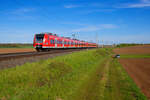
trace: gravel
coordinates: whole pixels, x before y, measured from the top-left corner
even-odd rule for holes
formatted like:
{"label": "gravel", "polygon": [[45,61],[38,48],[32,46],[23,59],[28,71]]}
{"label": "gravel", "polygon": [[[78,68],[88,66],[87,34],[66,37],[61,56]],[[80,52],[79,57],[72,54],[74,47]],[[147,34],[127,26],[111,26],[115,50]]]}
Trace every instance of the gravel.
{"label": "gravel", "polygon": [[65,52],[61,53],[51,54],[40,55],[36,56],[38,55],[30,57],[14,58],[16,59],[12,58],[14,59],[9,59],[1,61],[0,62],[0,69],[4,69],[8,68],[15,67],[18,65],[22,65],[28,62],[31,62],[29,63],[33,62],[37,62],[41,60],[45,60],[49,58],[53,58],[57,56],[61,56],[66,54],[70,54],[73,52]]}

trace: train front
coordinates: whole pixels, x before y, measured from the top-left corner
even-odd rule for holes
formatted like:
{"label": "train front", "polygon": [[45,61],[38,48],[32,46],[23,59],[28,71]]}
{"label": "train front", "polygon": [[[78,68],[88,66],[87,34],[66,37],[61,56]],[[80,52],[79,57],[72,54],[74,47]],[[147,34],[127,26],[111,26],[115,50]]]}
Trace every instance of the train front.
{"label": "train front", "polygon": [[44,40],[44,35],[46,34],[35,34],[34,38],[33,47],[38,51],[42,51],[43,42]]}

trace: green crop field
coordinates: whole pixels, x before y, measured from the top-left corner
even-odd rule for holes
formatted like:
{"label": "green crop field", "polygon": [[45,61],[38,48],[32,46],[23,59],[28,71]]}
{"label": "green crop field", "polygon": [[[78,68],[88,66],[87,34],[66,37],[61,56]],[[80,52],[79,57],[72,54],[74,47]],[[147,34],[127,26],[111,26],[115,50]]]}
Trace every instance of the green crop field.
{"label": "green crop field", "polygon": [[123,54],[119,57],[124,58],[150,58],[150,54]]}
{"label": "green crop field", "polygon": [[126,47],[133,46],[144,45],[142,44],[129,43],[121,43],[123,44],[119,44],[115,47],[123,48],[121,47]]}
{"label": "green crop field", "polygon": [[145,96],[141,92],[140,90],[118,62],[117,59],[112,59],[112,53],[111,49],[97,49],[93,50],[82,51],[70,54],[64,56],[60,56],[52,59],[44,60],[39,61],[41,62],[31,63],[27,63],[21,66],[18,66],[14,68],[5,69],[0,71],[0,100],[147,100]]}
{"label": "green crop field", "polygon": [[0,48],[33,48],[33,45],[31,44],[21,44],[13,43],[11,44],[0,44]]}

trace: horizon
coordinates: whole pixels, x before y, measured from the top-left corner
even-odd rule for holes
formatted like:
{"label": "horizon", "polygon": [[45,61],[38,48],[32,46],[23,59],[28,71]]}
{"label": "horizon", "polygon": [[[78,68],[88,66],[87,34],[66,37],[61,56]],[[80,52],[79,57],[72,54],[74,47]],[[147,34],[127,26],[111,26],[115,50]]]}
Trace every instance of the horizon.
{"label": "horizon", "polygon": [[34,34],[44,32],[49,32],[57,34],[60,36],[71,37],[75,33],[77,39],[82,40],[96,42],[96,40],[99,40],[99,44],[109,44],[130,43],[143,43],[145,44],[150,43],[150,19],[149,21],[150,15],[150,0],[117,0],[113,1],[113,0],[108,1],[102,0],[103,1],[95,0],[55,0],[45,0],[44,2],[40,0],[31,0],[27,2],[26,0],[0,0],[0,31],[1,36],[0,43],[32,43],[33,41]]}

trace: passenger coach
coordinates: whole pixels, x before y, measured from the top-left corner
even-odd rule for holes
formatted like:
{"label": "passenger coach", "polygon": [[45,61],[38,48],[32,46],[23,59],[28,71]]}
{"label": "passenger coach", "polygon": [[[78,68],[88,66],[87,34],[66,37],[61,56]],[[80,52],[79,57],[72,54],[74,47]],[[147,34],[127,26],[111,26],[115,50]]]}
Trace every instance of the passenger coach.
{"label": "passenger coach", "polygon": [[75,48],[96,48],[97,46],[97,44],[95,43],[91,43],[83,41],[77,40],[78,39],[73,39],[66,37],[60,37],[55,34],[49,33],[42,33],[40,34],[35,34],[33,44],[34,48],[38,51],[48,50],[55,49]]}

